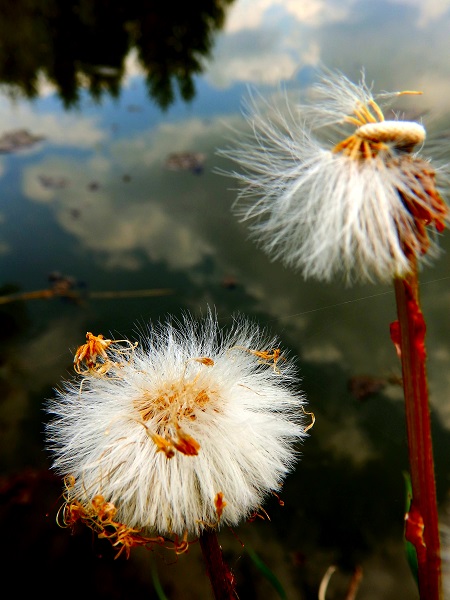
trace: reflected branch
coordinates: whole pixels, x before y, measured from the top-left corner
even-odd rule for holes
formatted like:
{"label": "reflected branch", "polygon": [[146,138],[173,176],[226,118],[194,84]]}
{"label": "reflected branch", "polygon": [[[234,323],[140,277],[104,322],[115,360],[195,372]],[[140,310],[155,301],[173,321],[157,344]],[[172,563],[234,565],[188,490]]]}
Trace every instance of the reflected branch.
{"label": "reflected branch", "polygon": [[118,291],[108,291],[86,292],[82,293],[70,289],[61,291],[53,288],[47,289],[16,293],[0,296],[0,304],[7,304],[13,302],[40,299],[50,299],[58,297],[68,299],[77,302],[87,299],[110,299],[133,298],[153,297],[174,294],[173,290],[168,288]]}

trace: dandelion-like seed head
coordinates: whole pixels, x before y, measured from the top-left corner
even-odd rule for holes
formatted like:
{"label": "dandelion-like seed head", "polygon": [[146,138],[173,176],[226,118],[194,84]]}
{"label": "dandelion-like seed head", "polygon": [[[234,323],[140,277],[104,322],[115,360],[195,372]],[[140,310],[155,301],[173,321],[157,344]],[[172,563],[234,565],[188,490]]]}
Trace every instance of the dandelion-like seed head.
{"label": "dandelion-like seed head", "polygon": [[189,536],[199,534],[204,528],[236,524],[258,511],[269,493],[277,491],[297,459],[296,443],[306,436],[304,399],[297,387],[298,378],[294,364],[280,348],[276,339],[270,339],[256,326],[240,317],[228,332],[220,330],[215,316],[211,312],[199,323],[186,314],[182,323],[168,321],[149,329],[141,345],[137,346],[125,340],[108,340],[88,333],[86,344],[77,350],[75,367],[79,377],[67,382],[47,407],[52,417],[47,427],[48,446],[54,457],[53,468],[66,479],[66,487],[60,521],[69,526],[82,521],[126,553],[133,545],[161,543],[170,536],[177,552],[186,550]]}
{"label": "dandelion-like seed head", "polygon": [[437,178],[445,171],[442,167],[436,171],[428,160],[418,154],[427,136],[423,125],[415,122],[385,119],[384,105],[398,96],[419,93],[408,91],[374,95],[363,79],[356,85],[339,73],[326,72],[314,88],[315,102],[292,107],[287,98],[285,109],[270,106],[252,97],[248,103],[247,117],[252,131],[234,147],[218,152],[238,163],[242,170],[231,173],[242,184],[234,208],[238,216],[250,223],[251,234],[269,255],[301,271],[305,276],[325,280],[341,274],[348,281],[388,281],[395,277],[403,277],[413,270],[416,260],[437,255],[436,233],[442,232],[448,219],[448,213]]}

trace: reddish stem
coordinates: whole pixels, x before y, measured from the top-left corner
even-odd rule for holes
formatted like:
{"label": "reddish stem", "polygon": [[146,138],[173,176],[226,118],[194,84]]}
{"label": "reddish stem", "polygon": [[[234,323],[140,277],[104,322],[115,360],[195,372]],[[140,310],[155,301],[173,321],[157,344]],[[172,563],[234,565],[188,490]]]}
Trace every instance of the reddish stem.
{"label": "reddish stem", "polygon": [[235,591],[234,578],[227,564],[224,562],[221,548],[219,544],[216,532],[212,529],[204,529],[200,535],[199,539],[207,569],[208,575],[210,579],[214,594],[215,600],[228,600],[237,598]]}
{"label": "reddish stem", "polygon": [[402,369],[409,457],[413,497],[410,511],[407,515],[405,531],[407,539],[415,545],[418,561],[418,581],[421,600],[440,600],[442,595],[440,547],[434,466],[426,368],[425,333],[425,322],[419,304],[419,287],[416,269],[412,274],[403,279],[394,280],[397,306],[398,322],[397,335],[391,330],[401,354]]}

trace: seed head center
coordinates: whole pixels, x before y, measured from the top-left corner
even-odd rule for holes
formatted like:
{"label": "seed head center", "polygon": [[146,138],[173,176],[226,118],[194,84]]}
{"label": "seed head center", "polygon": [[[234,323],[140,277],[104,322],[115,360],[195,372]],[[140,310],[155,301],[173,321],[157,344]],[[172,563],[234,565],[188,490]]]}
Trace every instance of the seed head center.
{"label": "seed head center", "polygon": [[136,401],[136,406],[144,422],[155,421],[158,425],[163,426],[170,423],[178,423],[185,419],[193,421],[197,419],[199,411],[204,411],[208,403],[210,402],[214,392],[196,378],[190,381],[183,380],[168,382],[153,393],[146,391],[140,399]]}

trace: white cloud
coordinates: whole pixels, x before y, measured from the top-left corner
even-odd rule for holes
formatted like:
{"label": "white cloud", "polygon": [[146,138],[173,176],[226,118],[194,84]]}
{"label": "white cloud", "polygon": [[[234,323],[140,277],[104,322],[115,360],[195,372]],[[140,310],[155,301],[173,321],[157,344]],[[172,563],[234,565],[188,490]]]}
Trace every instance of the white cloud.
{"label": "white cloud", "polygon": [[132,79],[138,76],[144,75],[144,70],[140,62],[136,49],[132,48],[125,58],[125,69],[124,67],[125,75],[125,84],[129,84]]}
{"label": "white cloud", "polygon": [[[141,266],[143,255],[153,261],[163,261],[172,269],[192,268],[214,252],[212,244],[202,229],[203,222],[190,208],[192,197],[202,198],[207,205],[212,200],[205,194],[200,176],[187,172],[172,172],[164,168],[165,157],[175,150],[179,152],[205,149],[205,144],[210,145],[210,125],[196,118],[183,123],[165,124],[155,130],[144,131],[133,139],[118,142],[110,148],[110,155],[94,155],[90,161],[79,163],[77,159],[46,158],[42,161],[25,168],[23,178],[23,192],[30,200],[51,204],[62,227],[77,238],[82,247],[108,267],[120,267],[133,270]],[[122,174],[132,171],[132,181],[127,184],[122,181]],[[50,181],[50,185],[42,185],[43,174]],[[93,181],[96,185],[95,190],[89,188]],[[211,154],[211,147],[206,147],[207,153]]]}
{"label": "white cloud", "polygon": [[[90,161],[84,162],[82,167],[75,165],[73,161],[67,158],[49,157],[24,169],[22,181],[22,188],[25,196],[35,201],[46,203],[57,201],[65,202],[73,207],[83,208],[92,196],[93,192],[89,190],[90,185],[98,185],[98,180],[110,177],[109,172],[112,167],[109,161],[100,156],[94,156]],[[101,189],[95,192],[96,203],[104,192]]]}
{"label": "white cloud", "polygon": [[359,426],[355,415],[347,415],[337,422],[336,419],[330,420],[323,416],[320,416],[320,423],[324,434],[322,438],[324,444],[324,448],[332,454],[334,459],[340,458],[349,459],[357,466],[363,466],[366,462],[377,458],[377,453],[364,430]]}
{"label": "white cloud", "polygon": [[137,167],[156,168],[160,169],[164,164],[166,157],[173,152],[195,151],[206,144],[210,145],[210,138],[217,126],[199,118],[194,118],[181,122],[171,123],[163,122],[155,129],[144,130],[136,137],[118,141],[111,148],[111,154],[124,168],[133,169]]}
{"label": "white cloud", "polygon": [[[223,63],[222,68],[213,67],[209,72],[209,77],[216,87],[221,88],[225,88],[233,82],[256,82],[260,84],[274,84],[282,80],[290,79],[294,75],[299,62],[292,57],[285,53],[277,51],[271,53],[270,48],[266,48],[262,53],[255,52],[252,56],[243,56],[238,53],[235,57],[231,56]],[[216,56],[217,60],[220,61],[220,56]],[[216,62],[215,65],[220,66]]]}
{"label": "white cloud", "polygon": [[303,350],[302,359],[309,362],[321,363],[342,362],[343,355],[342,351],[330,342],[324,342],[319,344],[310,344]]}
{"label": "white cloud", "polygon": [[154,202],[150,199],[143,203],[135,204],[111,202],[109,198],[96,203],[89,209],[87,218],[73,219],[65,210],[60,213],[60,222],[66,230],[75,235],[86,249],[100,255],[106,255],[104,262],[108,267],[118,267],[135,269],[141,266],[136,253],[141,252],[147,255],[150,260],[155,262],[164,261],[170,268],[181,269],[193,267],[212,251],[207,243],[196,235],[194,231],[180,219],[175,218],[160,204],[161,198]]}
{"label": "white cloud", "polygon": [[346,22],[357,0],[332,1],[324,0],[308,0],[301,2],[294,0],[239,0],[229,8],[223,33],[217,36],[214,52],[214,60],[208,64],[207,78],[217,87],[226,87],[237,81],[256,83],[275,84],[282,80],[290,79],[304,65],[318,65],[321,53],[316,36],[321,27]]}
{"label": "white cloud", "polygon": [[74,112],[47,113],[41,112],[37,114],[33,109],[33,105],[26,103],[12,103],[5,98],[0,98],[0,132],[4,133],[18,129],[28,129],[32,134],[44,136],[44,141],[57,145],[85,147],[90,147],[104,140],[107,136],[93,117],[86,117]]}
{"label": "white cloud", "polygon": [[49,178],[56,178],[61,181],[66,180],[69,185],[72,172],[70,165],[66,162],[55,160],[34,165],[25,169],[22,182],[22,187],[24,195],[29,198],[42,203],[50,202],[55,199],[60,192],[54,187],[47,187],[41,183],[40,178],[43,175]]}
{"label": "white cloud", "polygon": [[394,3],[402,4],[416,8],[418,13],[417,24],[420,27],[425,27],[438,20],[442,17],[448,15],[450,8],[450,0],[390,0]]}
{"label": "white cloud", "polygon": [[348,18],[350,8],[354,5],[356,0],[344,0],[340,2],[331,2],[327,0],[305,0],[301,2],[297,0],[239,0],[229,8],[225,26],[225,32],[234,33],[243,29],[256,29],[271,23],[288,18],[302,24],[316,27],[328,23],[343,21]]}

